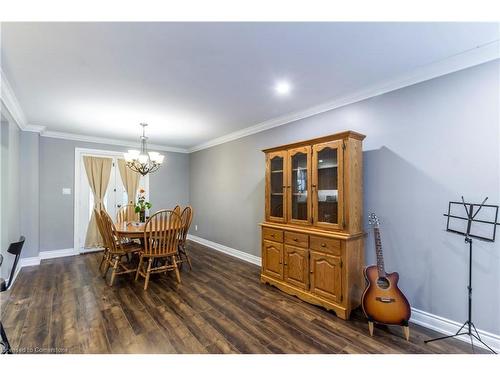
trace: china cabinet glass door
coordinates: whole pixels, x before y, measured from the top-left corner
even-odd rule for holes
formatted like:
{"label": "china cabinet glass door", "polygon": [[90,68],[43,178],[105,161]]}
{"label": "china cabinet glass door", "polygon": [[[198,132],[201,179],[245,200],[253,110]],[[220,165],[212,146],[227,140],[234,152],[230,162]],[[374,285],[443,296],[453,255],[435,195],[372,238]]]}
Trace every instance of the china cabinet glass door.
{"label": "china cabinet glass door", "polygon": [[342,229],[343,225],[343,159],[342,140],[313,145],[313,172],[312,176],[313,208],[313,218],[315,225],[327,227],[333,229]]}
{"label": "china cabinet glass door", "polygon": [[310,178],[309,180],[311,163],[310,160],[310,146],[289,150],[288,155],[289,175],[287,187],[289,192],[288,205],[288,222],[300,224],[311,224],[310,199]]}
{"label": "china cabinet glass door", "polygon": [[283,151],[268,154],[267,167],[267,181],[266,186],[267,190],[266,195],[266,219],[271,221],[284,222],[286,217],[285,213],[286,207],[285,203],[286,195],[285,182],[286,170],[285,166],[286,160],[286,152]]}

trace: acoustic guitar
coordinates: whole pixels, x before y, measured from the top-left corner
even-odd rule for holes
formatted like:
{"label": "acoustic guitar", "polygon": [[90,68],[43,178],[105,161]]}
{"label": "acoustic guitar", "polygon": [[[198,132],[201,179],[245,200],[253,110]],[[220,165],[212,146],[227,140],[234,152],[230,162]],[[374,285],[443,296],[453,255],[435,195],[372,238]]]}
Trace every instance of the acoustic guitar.
{"label": "acoustic guitar", "polygon": [[362,308],[369,322],[369,333],[373,336],[373,322],[392,325],[399,325],[403,326],[403,330],[406,340],[409,340],[409,331],[408,322],[410,318],[411,312],[410,304],[404,295],[398,287],[399,275],[397,272],[389,273],[385,273],[384,263],[378,217],[373,213],[369,215],[369,223],[373,226],[377,263],[378,264],[365,267],[364,274],[367,282],[367,286],[362,297]]}

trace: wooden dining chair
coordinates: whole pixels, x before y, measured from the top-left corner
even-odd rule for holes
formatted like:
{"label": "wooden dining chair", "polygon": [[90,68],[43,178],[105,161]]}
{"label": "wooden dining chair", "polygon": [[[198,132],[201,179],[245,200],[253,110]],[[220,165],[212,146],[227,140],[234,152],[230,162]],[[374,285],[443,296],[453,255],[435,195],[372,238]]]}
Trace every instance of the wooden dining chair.
{"label": "wooden dining chair", "polygon": [[[120,236],[118,236],[115,226],[111,218],[106,211],[101,210],[100,215],[104,233],[105,235],[105,243],[109,253],[106,262],[106,267],[103,276],[105,278],[110,268],[112,268],[112,275],[109,284],[111,287],[117,275],[132,273],[136,272],[137,268],[128,261],[128,254],[138,254],[142,251],[142,246],[134,242],[124,242]],[[126,261],[121,260],[126,257]]]}
{"label": "wooden dining chair", "polygon": [[182,229],[179,235],[179,246],[178,244],[179,256],[182,262],[184,262],[184,257],[186,261],[187,260],[190,270],[192,270],[192,266],[191,262],[186,246],[187,235],[193,218],[193,210],[191,206],[186,206],[181,214]]}
{"label": "wooden dining chair", "polygon": [[173,209],[174,212],[180,216],[181,214],[181,207],[178,205],[176,205]]}
{"label": "wooden dining chair", "polygon": [[108,248],[105,236],[106,236],[104,228],[100,211],[94,208],[94,212],[98,228],[98,230],[103,240],[103,248],[104,246],[103,255],[99,266],[99,270],[103,275],[103,265],[107,264],[107,262],[109,254],[109,248]]}
{"label": "wooden dining chair", "polygon": [[149,218],[145,225],[144,234],[144,248],[141,252],[136,274],[136,280],[141,276],[145,278],[144,291],[148,287],[150,275],[154,273],[165,273],[168,271],[175,271],[177,282],[181,282],[177,261],[179,237],[182,226],[181,217],[172,210],[163,210],[156,213]]}
{"label": "wooden dining chair", "polygon": [[139,221],[139,214],[135,212],[135,205],[131,204],[127,204],[127,205],[122,206],[117,213],[116,217],[116,221],[117,223],[130,222],[135,222]]}

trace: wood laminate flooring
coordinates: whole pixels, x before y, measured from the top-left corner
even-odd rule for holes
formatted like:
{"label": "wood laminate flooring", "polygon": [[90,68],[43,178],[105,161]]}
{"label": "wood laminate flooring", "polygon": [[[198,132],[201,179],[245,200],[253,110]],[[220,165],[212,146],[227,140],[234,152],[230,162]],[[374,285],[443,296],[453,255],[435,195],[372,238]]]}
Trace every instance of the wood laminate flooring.
{"label": "wood laminate flooring", "polygon": [[374,337],[369,336],[366,320],[360,311],[355,311],[350,321],[344,321],[322,308],[308,304],[273,287],[259,283],[259,267],[191,242],[189,248],[193,265],[192,272],[185,264],[181,272],[182,284],[176,284],[174,273],[152,276],[148,291],[143,290],[144,279],[134,283],[132,275],[118,276],[113,287],[109,287],[97,271],[102,254],[96,253],[42,261],[40,266],[23,268],[10,291],[1,294],[2,321],[13,348],[16,352],[64,353],[471,353],[471,347],[466,343],[453,339],[425,345],[423,340],[440,336],[436,332],[411,324],[411,337],[409,343],[404,339],[400,327],[376,326]]}

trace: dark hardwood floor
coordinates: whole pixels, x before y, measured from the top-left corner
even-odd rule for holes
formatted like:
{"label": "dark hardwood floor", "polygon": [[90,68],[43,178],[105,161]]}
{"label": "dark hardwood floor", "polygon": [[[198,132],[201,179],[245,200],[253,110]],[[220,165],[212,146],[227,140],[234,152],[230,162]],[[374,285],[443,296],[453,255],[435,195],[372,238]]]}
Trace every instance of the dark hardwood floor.
{"label": "dark hardwood floor", "polygon": [[369,336],[366,321],[358,310],[350,321],[344,321],[322,308],[310,305],[269,286],[260,283],[258,267],[194,243],[189,244],[194,269],[190,272],[186,264],[181,272],[182,284],[178,285],[172,273],[152,277],[148,291],[143,290],[143,279],[135,283],[130,275],[118,277],[113,287],[109,287],[99,275],[97,268],[102,254],[97,253],[43,261],[40,266],[23,268],[10,291],[2,294],[2,321],[15,351],[22,352],[101,353],[471,353],[470,345],[454,339],[426,345],[423,340],[440,334],[412,324],[410,342],[404,341],[400,327],[376,327],[374,338]]}

